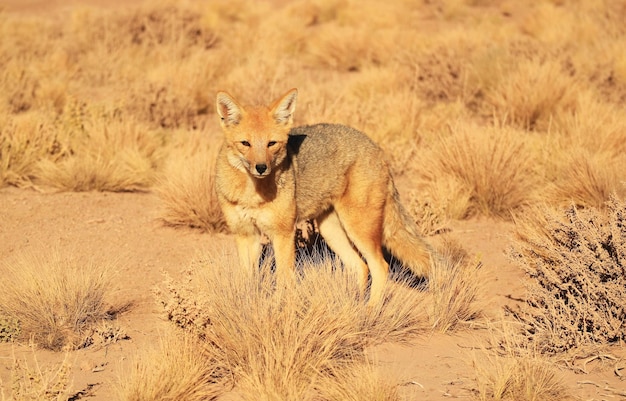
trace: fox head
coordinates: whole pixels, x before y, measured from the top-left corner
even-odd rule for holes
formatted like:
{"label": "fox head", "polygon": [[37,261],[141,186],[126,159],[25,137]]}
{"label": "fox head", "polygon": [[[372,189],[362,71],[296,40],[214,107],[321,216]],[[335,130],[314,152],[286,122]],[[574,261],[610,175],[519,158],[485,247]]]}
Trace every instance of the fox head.
{"label": "fox head", "polygon": [[295,110],[297,94],[297,89],[293,88],[269,106],[243,107],[228,93],[221,91],[217,93],[217,112],[220,117],[222,128],[225,134],[226,144],[231,150],[228,154],[229,163],[235,167],[248,173],[253,177],[261,179],[271,174],[273,170],[284,161],[287,155],[287,144],[291,127],[293,123],[293,114]]}

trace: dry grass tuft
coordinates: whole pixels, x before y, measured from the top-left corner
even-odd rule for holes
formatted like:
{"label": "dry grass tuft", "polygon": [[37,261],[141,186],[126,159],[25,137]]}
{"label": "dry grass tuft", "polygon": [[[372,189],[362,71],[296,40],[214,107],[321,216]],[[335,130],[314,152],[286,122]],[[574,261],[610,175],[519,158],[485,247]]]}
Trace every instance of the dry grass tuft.
{"label": "dry grass tuft", "polygon": [[205,151],[199,151],[195,153],[186,151],[172,151],[164,170],[163,177],[159,180],[155,189],[163,202],[163,210],[161,217],[165,224],[173,226],[185,226],[199,228],[204,231],[215,232],[221,232],[226,230],[225,220],[218,203],[214,187],[214,172],[217,147],[212,147]]}
{"label": "dry grass tuft", "polygon": [[165,138],[162,133],[150,130],[129,119],[122,120],[104,112],[78,109],[73,117],[62,121],[58,129],[62,131],[66,137],[66,145],[69,149],[65,156],[56,161],[44,159],[37,164],[38,182],[64,190],[81,191],[97,190],[114,192],[144,190],[151,186],[154,180],[155,171],[160,164],[164,151]]}
{"label": "dry grass tuft", "polygon": [[319,393],[319,399],[326,401],[340,400],[345,401],[359,401],[363,400],[378,401],[398,401],[402,399],[399,394],[398,389],[398,384],[382,376],[381,369],[371,362],[365,361],[355,363],[346,368],[334,373],[331,378],[325,378],[317,385]]}
{"label": "dry grass tuft", "polygon": [[[449,190],[458,194],[452,198],[449,205],[443,207],[456,212],[457,218],[461,211],[458,205],[466,204],[468,208],[462,216],[478,214],[508,218],[511,212],[524,206],[532,201],[532,189],[536,186],[532,165],[531,153],[522,140],[518,131],[507,128],[469,126],[465,128],[455,128],[449,136],[442,137],[440,141],[434,145],[425,166],[424,174],[427,184],[441,180],[450,184]],[[436,190],[431,190],[432,196],[440,201],[444,201]],[[469,198],[461,196],[465,192]]]}
{"label": "dry grass tuft", "polygon": [[419,290],[390,291],[385,305],[375,310],[368,310],[363,301],[359,299],[356,279],[341,269],[335,270],[328,262],[306,262],[299,280],[289,285],[277,284],[267,268],[256,271],[244,271],[223,257],[212,257],[195,266],[187,281],[181,283],[169,282],[164,289],[158,291],[158,297],[170,319],[181,327],[196,334],[211,351],[215,358],[228,367],[239,391],[243,394],[255,395],[256,399],[310,399],[316,393],[320,381],[331,379],[337,373],[364,359],[364,347],[386,341],[407,342],[427,331],[423,294]]}
{"label": "dry grass tuft", "polygon": [[503,117],[517,127],[528,130],[547,130],[550,125],[552,119],[562,114],[572,114],[575,110],[577,93],[580,89],[576,81],[563,72],[558,62],[545,62],[534,60],[521,62],[508,76],[499,79],[499,83],[485,94],[486,102],[492,106],[495,114]]}
{"label": "dry grass tuft", "polygon": [[120,401],[149,401],[172,400],[200,401],[213,400],[229,389],[229,377],[225,375],[228,366],[221,366],[207,355],[206,347],[197,341],[197,338],[187,335],[180,336],[180,333],[171,333],[161,340],[160,346],[156,349],[145,350],[134,357],[132,364],[120,379],[118,391]]}
{"label": "dry grass tuft", "polygon": [[116,312],[105,302],[110,288],[112,269],[108,266],[80,265],[73,261],[62,258],[56,254],[50,255],[26,256],[4,263],[2,267],[4,279],[0,283],[0,316],[19,322],[20,338],[30,339],[42,347],[55,350],[84,346],[86,335],[92,335],[91,329],[93,324],[110,318]]}
{"label": "dry grass tuft", "polygon": [[430,323],[433,330],[444,333],[453,331],[466,324],[473,322],[483,316],[482,309],[479,299],[482,291],[481,286],[482,280],[480,276],[481,263],[477,260],[470,260],[468,254],[457,242],[446,241],[430,268],[428,283],[428,295],[432,302],[428,306]]}
{"label": "dry grass tuft", "polygon": [[514,311],[515,316],[526,325],[526,334],[529,340],[536,344],[539,351],[550,353],[566,351],[576,347],[598,344],[606,344],[624,340],[626,312],[623,301],[626,287],[624,269],[626,258],[626,202],[613,198],[607,204],[608,214],[596,209],[578,209],[572,206],[563,213],[545,207],[539,210],[540,215],[526,214],[516,217],[518,237],[514,247],[513,257],[526,271],[529,277],[526,306]]}
{"label": "dry grass tuft", "polygon": [[557,180],[551,192],[555,193],[553,197],[560,203],[573,203],[578,206],[602,208],[609,199],[612,193],[626,194],[626,182],[623,176],[624,157],[613,157],[608,153],[591,153],[585,149],[573,149],[565,162],[559,167]]}
{"label": "dry grass tuft", "polygon": [[481,401],[499,400],[504,401],[544,401],[573,400],[562,379],[554,368],[552,361],[544,357],[529,345],[524,345],[524,341],[518,337],[519,330],[516,324],[502,320],[501,324],[489,326],[490,341],[491,345],[480,347],[471,352],[470,363],[474,371],[477,388],[475,389],[474,398]]}
{"label": "dry grass tuft", "polygon": [[22,187],[31,186],[36,169],[36,163],[43,158],[49,158],[56,161],[64,152],[60,143],[57,139],[55,133],[51,127],[41,122],[40,117],[33,115],[27,115],[20,118],[9,117],[5,119],[0,115],[0,187],[11,185]]}

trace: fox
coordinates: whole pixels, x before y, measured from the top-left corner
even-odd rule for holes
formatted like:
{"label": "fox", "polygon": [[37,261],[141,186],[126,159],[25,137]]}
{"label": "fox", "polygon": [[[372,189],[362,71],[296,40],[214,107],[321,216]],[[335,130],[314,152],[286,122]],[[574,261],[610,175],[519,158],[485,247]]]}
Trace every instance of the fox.
{"label": "fox", "polygon": [[376,305],[382,301],[389,274],[389,266],[384,256],[383,247],[419,277],[427,278],[432,250],[420,235],[416,223],[402,205],[382,149],[363,132],[345,125],[325,123],[293,127],[298,90],[294,87],[270,105],[242,105],[226,91],[219,91],[216,98],[217,110],[224,137],[215,165],[215,192],[229,231],[234,235],[240,265],[244,268],[257,267],[262,250],[262,237],[267,236],[274,250],[275,270],[278,277],[295,277],[295,238],[297,222],[314,221],[321,236],[347,269],[356,274],[361,294],[364,298],[369,284],[369,305]]}

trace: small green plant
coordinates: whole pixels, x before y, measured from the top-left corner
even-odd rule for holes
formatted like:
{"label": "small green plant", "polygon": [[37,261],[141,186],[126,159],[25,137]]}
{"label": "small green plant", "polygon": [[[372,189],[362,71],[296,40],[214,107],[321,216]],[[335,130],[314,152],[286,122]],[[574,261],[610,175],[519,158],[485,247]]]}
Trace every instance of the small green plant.
{"label": "small green plant", "polygon": [[18,320],[14,318],[9,317],[5,317],[0,315],[0,342],[9,342],[14,340],[18,338],[20,334],[20,325]]}

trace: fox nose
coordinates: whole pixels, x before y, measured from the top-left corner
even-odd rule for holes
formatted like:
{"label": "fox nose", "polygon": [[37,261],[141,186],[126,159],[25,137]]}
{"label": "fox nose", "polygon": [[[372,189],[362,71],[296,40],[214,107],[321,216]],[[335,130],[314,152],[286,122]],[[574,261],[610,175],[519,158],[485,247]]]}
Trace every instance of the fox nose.
{"label": "fox nose", "polygon": [[255,167],[256,171],[260,174],[263,174],[267,169],[267,165],[265,164],[256,164]]}

